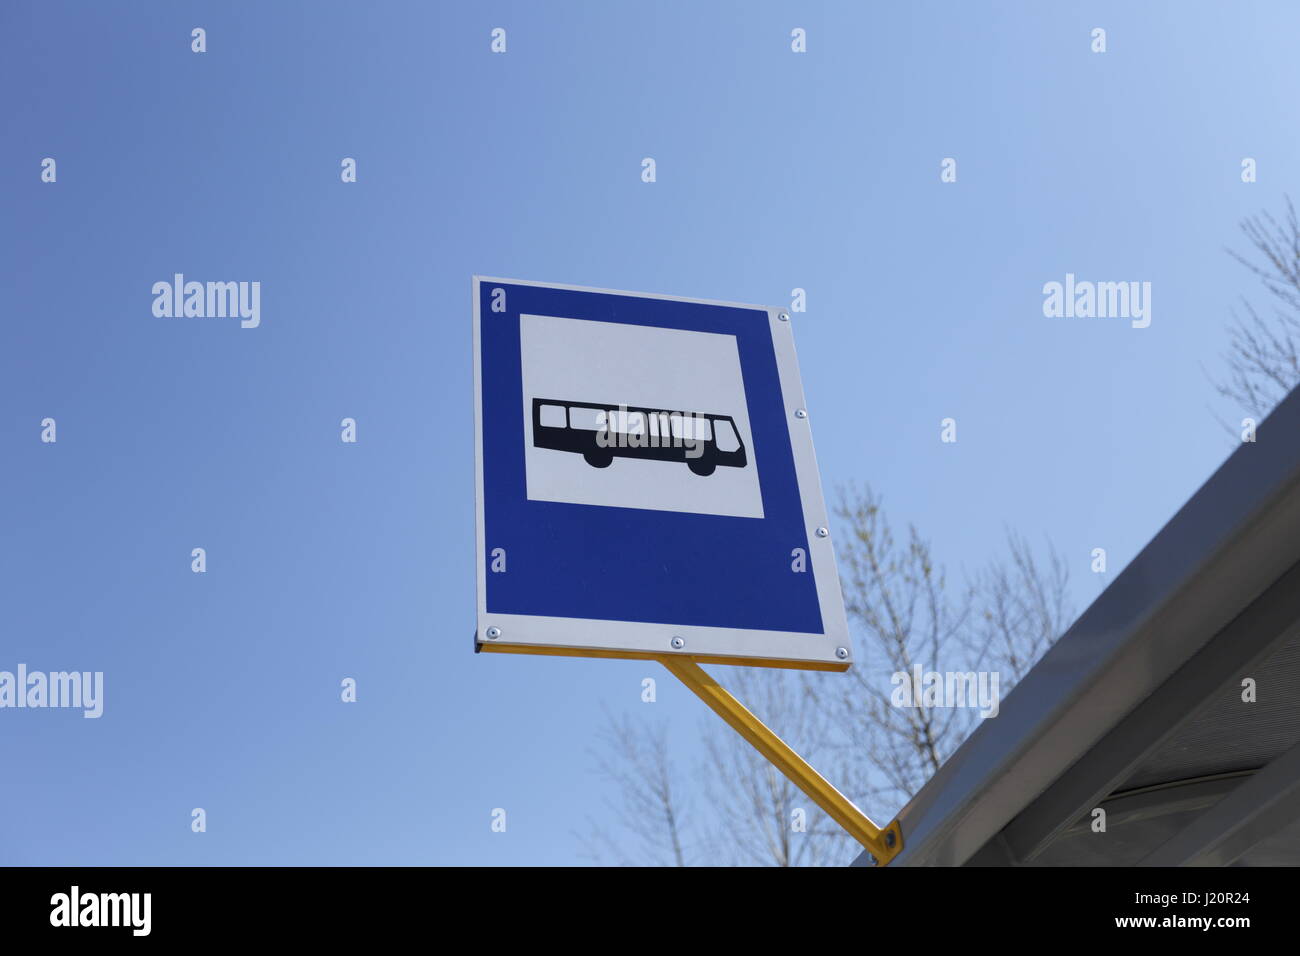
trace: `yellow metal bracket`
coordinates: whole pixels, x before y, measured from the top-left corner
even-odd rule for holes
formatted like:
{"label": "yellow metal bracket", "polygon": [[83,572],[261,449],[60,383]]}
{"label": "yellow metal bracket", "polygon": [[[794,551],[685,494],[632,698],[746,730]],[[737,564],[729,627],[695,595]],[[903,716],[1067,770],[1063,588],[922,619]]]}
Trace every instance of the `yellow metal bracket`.
{"label": "yellow metal bracket", "polygon": [[896,820],[883,829],[876,824],[850,800],[842,794],[739,701],[720,685],[691,657],[674,655],[657,658],[663,665],[842,827],[868,850],[879,865],[885,865],[903,849],[901,825]]}

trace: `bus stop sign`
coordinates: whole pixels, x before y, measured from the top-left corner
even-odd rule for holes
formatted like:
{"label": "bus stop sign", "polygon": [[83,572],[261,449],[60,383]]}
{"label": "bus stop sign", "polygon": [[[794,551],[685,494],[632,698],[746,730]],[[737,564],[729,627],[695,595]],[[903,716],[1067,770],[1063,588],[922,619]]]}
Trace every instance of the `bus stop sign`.
{"label": "bus stop sign", "polygon": [[850,644],[788,315],[780,309],[510,280],[473,278],[477,528],[477,650],[646,659],[678,654],[706,662],[843,670],[850,665]]}

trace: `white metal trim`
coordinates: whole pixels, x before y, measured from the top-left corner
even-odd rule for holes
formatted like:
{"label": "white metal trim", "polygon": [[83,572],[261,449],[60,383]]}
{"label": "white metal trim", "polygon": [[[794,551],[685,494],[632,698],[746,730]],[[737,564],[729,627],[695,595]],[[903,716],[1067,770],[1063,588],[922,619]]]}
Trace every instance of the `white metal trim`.
{"label": "white metal trim", "polygon": [[[687,655],[727,657],[777,661],[847,664],[853,658],[831,536],[818,537],[816,528],[829,526],[811,435],[810,418],[795,419],[794,410],[806,407],[790,322],[778,319],[787,310],[729,302],[474,275],[472,282],[474,327],[473,334],[474,367],[477,626],[476,640],[486,644],[488,627],[501,628],[500,643],[540,647],[557,647],[648,654],[675,653],[670,641],[679,636],[686,643],[678,652]],[[766,313],[777,365],[778,375],[788,418],[788,426],[809,550],[823,625],[822,634],[508,614],[486,613],[486,547],[484,527],[480,312],[481,287],[492,283],[625,296],[735,308]],[[839,656],[840,647],[850,652],[846,659]]]}

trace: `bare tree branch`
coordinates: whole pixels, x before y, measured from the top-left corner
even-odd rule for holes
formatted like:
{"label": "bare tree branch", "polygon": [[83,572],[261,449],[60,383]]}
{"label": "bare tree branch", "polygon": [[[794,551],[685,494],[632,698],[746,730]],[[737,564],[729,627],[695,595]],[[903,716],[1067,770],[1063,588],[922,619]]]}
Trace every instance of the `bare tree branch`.
{"label": "bare tree branch", "polygon": [[[738,865],[798,866],[848,863],[855,854],[855,843],[801,791],[729,727],[712,720],[703,728],[707,761],[697,769],[701,790],[720,825],[711,829],[710,859]],[[794,674],[774,669],[726,668],[728,687],[751,711],[814,766],[826,747],[829,717],[824,706]]]}
{"label": "bare tree branch", "polygon": [[1229,254],[1255,275],[1276,303],[1271,319],[1263,318],[1252,304],[1243,298],[1244,316],[1234,310],[1229,331],[1229,348],[1223,357],[1227,365],[1227,378],[1215,383],[1216,391],[1258,418],[1262,418],[1300,382],[1300,223],[1291,199],[1287,196],[1285,221],[1280,223],[1267,211],[1245,219],[1240,227],[1259,258],[1255,262],[1229,249]]}
{"label": "bare tree branch", "polygon": [[610,855],[623,864],[688,866],[690,848],[687,833],[688,812],[677,783],[677,777],[669,752],[666,727],[637,721],[629,715],[615,717],[605,708],[606,723],[597,736],[597,748],[591,752],[596,760],[598,774],[615,787],[620,799],[610,804],[622,829],[640,842],[640,853],[632,859],[606,834],[594,827],[592,837],[585,840],[587,856],[599,861]]}
{"label": "bare tree branch", "polygon": [[[841,490],[834,512],[839,522],[841,584],[850,621],[859,638],[858,660],[848,675],[758,668],[726,668],[726,684],[744,704],[852,799],[883,822],[927,781],[980,721],[979,708],[917,699],[902,707],[894,701],[895,674],[911,675],[914,668],[937,672],[997,670],[1003,692],[1024,676],[1071,620],[1066,564],[1050,546],[1041,558],[1023,537],[1007,530],[1005,550],[962,587],[950,586],[928,543],[913,526],[897,538],[874,491],[852,486]],[[848,863],[861,848],[733,730],[711,718],[701,733],[705,755],[693,778],[691,807],[699,806],[701,819],[689,828],[662,728],[626,717],[602,734],[599,768],[621,796],[619,825],[641,848],[642,862],[793,866]],[[623,853],[611,838],[596,830],[588,842],[606,855]]]}

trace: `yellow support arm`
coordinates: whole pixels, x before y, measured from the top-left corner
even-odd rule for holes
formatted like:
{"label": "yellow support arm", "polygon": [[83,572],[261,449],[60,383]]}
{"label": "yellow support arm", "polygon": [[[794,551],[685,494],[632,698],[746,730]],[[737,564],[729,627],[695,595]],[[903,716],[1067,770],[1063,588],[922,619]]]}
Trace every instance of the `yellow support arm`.
{"label": "yellow support arm", "polygon": [[886,864],[902,850],[901,828],[897,819],[883,830],[831,784],[704,670],[690,656],[660,656],[660,662],[842,827],[868,850],[880,865]]}

